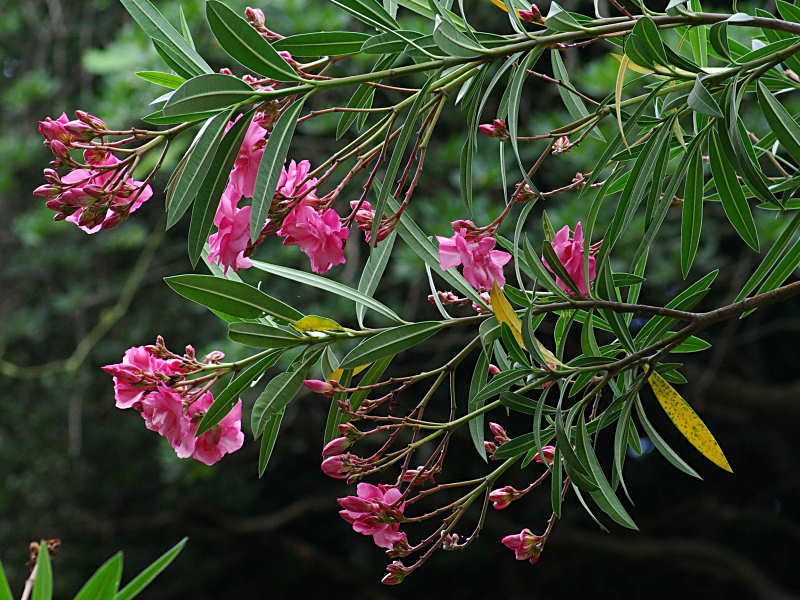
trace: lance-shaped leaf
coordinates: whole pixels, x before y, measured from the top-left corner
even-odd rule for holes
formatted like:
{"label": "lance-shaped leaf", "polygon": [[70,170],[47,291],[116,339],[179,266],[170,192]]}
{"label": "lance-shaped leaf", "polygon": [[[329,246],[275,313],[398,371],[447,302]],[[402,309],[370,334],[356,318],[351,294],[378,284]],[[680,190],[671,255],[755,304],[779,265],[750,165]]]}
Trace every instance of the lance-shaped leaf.
{"label": "lance-shaped leaf", "polygon": [[121,590],[115,595],[114,600],[130,600],[135,597],[144,589],[174,560],[184,547],[188,538],[184,538],[161,556],[132,580]]}
{"label": "lance-shaped leaf", "polygon": [[360,21],[380,30],[398,30],[398,25],[396,21],[379,3],[374,0],[331,0],[332,3],[342,8]]}
{"label": "lance-shaped leaf", "polygon": [[800,163],[800,127],[792,116],[759,80],[758,85],[758,96],[759,104],[771,130],[785,149],[794,160]]}
{"label": "lance-shaped leaf", "polygon": [[368,34],[348,31],[319,31],[321,32],[306,33],[289,36],[274,42],[273,47],[276,51],[287,51],[294,57],[336,56],[358,52],[365,41],[372,37]]}
{"label": "lance-shaped leaf", "polygon": [[228,183],[230,173],[253,115],[253,110],[239,118],[223,137],[216,151],[198,192],[198,197],[193,204],[189,232],[188,249],[190,261],[195,265],[206,242],[222,195]]}
{"label": "lance-shaped leaf", "polygon": [[697,253],[702,226],[703,210],[703,164],[700,152],[693,152],[691,155],[684,192],[684,200],[682,208],[681,233],[681,264],[682,274],[685,279]]}
{"label": "lance-shaped leaf", "polygon": [[283,266],[253,260],[253,266],[261,271],[284,278],[294,282],[314,287],[365,305],[368,308],[396,322],[405,323],[395,312],[382,303],[354,289],[330,279],[321,276]]}
{"label": "lance-shaped leaf", "polygon": [[723,113],[717,102],[702,82],[701,74],[698,74],[693,87],[687,99],[687,105],[696,112],[709,116],[719,118],[723,118]]}
{"label": "lance-shaped leaf", "polygon": [[713,48],[721,58],[728,60],[732,60],[731,58],[727,33],[727,23],[721,22],[711,26],[709,34],[709,39]]}
{"label": "lance-shaped leaf", "polygon": [[551,2],[549,11],[545,19],[545,23],[549,31],[560,32],[566,32],[579,30],[583,28],[570,13],[564,10],[556,1]]}
{"label": "lance-shaped leaf", "polygon": [[625,45],[625,51],[632,61],[641,66],[650,67],[668,64],[666,53],[655,22],[650,17],[643,17],[636,22]]}
{"label": "lance-shaped leaf", "polygon": [[352,368],[365,363],[372,362],[384,357],[391,356],[416,345],[432,336],[445,325],[441,322],[430,321],[403,325],[382,331],[363,341],[346,355],[343,359],[340,367],[344,369]]}
{"label": "lance-shaped leaf", "polygon": [[727,158],[727,154],[721,147],[721,141],[717,131],[713,131],[710,137],[709,150],[712,173],[726,216],[744,241],[752,248],[757,251],[759,250],[758,234],[750,208],[732,166]]}
{"label": "lance-shaped leaf", "polygon": [[441,15],[436,15],[434,23],[433,38],[439,48],[447,55],[467,58],[480,56],[485,50],[471,38],[457,29],[450,23],[442,19]]}
{"label": "lance-shaped leaf", "polygon": [[[397,236],[397,231],[392,231],[376,248],[372,249],[359,279],[358,288],[359,292],[371,298],[380,282],[393,249],[394,243]],[[363,327],[364,315],[367,307],[359,302],[356,306],[356,315],[360,327]]]}
{"label": "lance-shaped leaf", "polygon": [[275,124],[267,140],[263,156],[259,165],[254,187],[250,226],[250,234],[251,240],[256,240],[264,226],[279,180],[297,122],[297,118],[306,98],[301,98],[289,106],[281,115]]}
{"label": "lance-shaped leaf", "polygon": [[224,4],[216,0],[209,0],[206,4],[206,16],[212,31],[222,47],[228,54],[244,66],[266,77],[280,81],[288,82],[301,80],[294,70],[262,36],[245,20]]}
{"label": "lance-shaped leaf", "polygon": [[717,441],[700,418],[691,407],[665,379],[654,371],[648,376],[648,381],[656,397],[667,415],[677,428],[698,451],[715,464],[725,470],[732,473],[732,470]]}
{"label": "lance-shaped leaf", "polygon": [[[543,47],[531,49],[513,73],[507,89],[508,97],[508,126],[510,137],[510,142],[520,170],[525,182],[533,193],[538,191],[528,175],[527,169],[523,166],[518,147],[518,133],[519,111],[523,85],[528,76],[527,70],[534,65],[544,51]],[[556,5],[554,1],[551,5],[551,13]]]}
{"label": "lance-shaped leaf", "polygon": [[258,474],[260,479],[263,476],[274,448],[276,442],[283,417],[285,413],[285,409],[269,414],[264,427],[259,454]]}
{"label": "lance-shaped leaf", "polygon": [[162,109],[163,114],[167,117],[206,112],[222,109],[245,101],[255,96],[253,88],[238,78],[222,74],[204,74],[193,78],[182,84],[171,96]]}
{"label": "lance-shaped leaf", "polygon": [[37,557],[36,566],[36,574],[33,586],[33,592],[32,596],[33,600],[51,600],[53,587],[51,563],[46,541],[41,540]]}
{"label": "lance-shaped leaf", "polygon": [[137,76],[146,81],[171,89],[176,89],[187,80],[182,77],[174,74],[154,71],[141,71],[136,73]]}
{"label": "lance-shaped leaf", "polygon": [[[559,94],[568,112],[573,119],[577,120],[587,116],[589,114],[583,100],[580,96],[568,89],[571,85],[568,71],[562,60],[560,51],[555,49],[551,51],[551,60],[554,77],[566,85],[557,87]],[[592,128],[590,135],[602,141],[605,141],[601,132],[596,128]]]}
{"label": "lance-shaped leaf", "polygon": [[171,289],[188,299],[214,310],[220,311],[232,316],[248,319],[260,318],[267,315],[286,322],[292,322],[303,318],[303,314],[286,304],[245,283],[208,275],[187,274],[167,277],[164,280]]}
{"label": "lance-shaped leaf", "polygon": [[509,327],[514,338],[520,346],[525,347],[522,335],[522,325],[521,321],[512,308],[496,281],[494,281],[490,291],[490,296],[492,309],[499,323],[504,323]]}
{"label": "lance-shaped leaf", "polygon": [[281,373],[268,382],[264,390],[256,400],[254,404],[251,416],[251,427],[256,438],[262,434],[272,414],[283,411],[300,389],[304,380],[312,366],[318,361],[323,349],[319,348],[310,352],[301,362],[297,363],[288,371]]}
{"label": "lance-shaped leaf", "polygon": [[151,39],[159,42],[173,52],[184,57],[186,64],[191,65],[191,75],[214,72],[205,61],[167,20],[153,4],[147,0],[120,0],[126,10]]}
{"label": "lance-shaped leaf", "polygon": [[287,330],[258,323],[244,322],[235,322],[229,324],[229,338],[238,343],[252,347],[269,349],[276,348],[287,348],[304,344],[313,343],[314,338],[299,335]]}
{"label": "lance-shaped leaf", "polygon": [[233,408],[239,399],[239,395],[258,377],[277,360],[283,350],[276,350],[265,355],[246,369],[217,396],[200,421],[195,435],[199,436],[216,426]]}
{"label": "lance-shaped leaf", "polygon": [[121,576],[123,556],[121,552],[118,552],[99,567],[89,580],[80,589],[74,600],[113,600],[117,591]]}
{"label": "lance-shaped leaf", "polygon": [[14,600],[5,573],[2,563],[0,563],[0,600]]}
{"label": "lance-shaped leaf", "polygon": [[482,386],[478,391],[473,401],[481,405],[488,399],[498,395],[507,390],[516,382],[530,374],[531,370],[527,368],[519,369],[508,369],[492,377],[490,381]]}
{"label": "lance-shaped leaf", "polygon": [[[485,400],[478,397],[478,395],[481,389],[486,383],[488,372],[489,359],[486,352],[481,352],[476,363],[470,382],[467,405],[467,413],[471,413],[476,411],[484,406]],[[480,457],[486,462],[487,458],[485,447],[483,442],[484,438],[484,429],[485,413],[482,413],[472,418],[468,423],[469,432],[472,443]]]}

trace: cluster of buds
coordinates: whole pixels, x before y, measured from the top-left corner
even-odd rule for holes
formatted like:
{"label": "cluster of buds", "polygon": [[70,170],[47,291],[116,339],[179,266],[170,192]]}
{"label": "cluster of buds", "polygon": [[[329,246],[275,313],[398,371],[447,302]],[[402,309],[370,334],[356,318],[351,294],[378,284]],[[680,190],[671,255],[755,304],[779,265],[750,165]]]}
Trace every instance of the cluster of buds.
{"label": "cluster of buds", "polygon": [[259,32],[259,34],[267,40],[272,41],[285,37],[268,29],[265,24],[266,21],[265,16],[262,10],[258,8],[253,8],[248,6],[245,10],[245,16],[250,25]]}
{"label": "cluster of buds", "polygon": [[479,126],[479,131],[489,137],[496,138],[501,141],[506,141],[510,140],[510,134],[504,119],[495,118],[491,124],[487,123],[481,124]]}
{"label": "cluster of buds", "polygon": [[345,423],[338,426],[340,437],[334,439],[327,443],[323,449],[322,454],[322,458],[327,458],[342,454],[346,450],[359,439],[363,437],[363,433],[350,423]]}
{"label": "cluster of buds", "polygon": [[570,152],[571,146],[568,136],[561,136],[557,137],[553,143],[551,152],[555,155],[564,153],[565,152]]}
{"label": "cluster of buds", "polygon": [[209,367],[216,367],[225,355],[219,351],[210,352],[201,363],[197,359],[193,347],[187,346],[184,356],[178,356],[167,349],[160,335],[155,345],[132,347],[125,352],[122,362],[101,367],[105,372],[113,376],[116,406],[122,409],[133,409],[141,415],[147,428],[158,433],[167,439],[180,459],[191,457],[208,465],[216,463],[226,454],[237,450],[243,445],[244,437],[241,427],[241,401],[213,428],[198,436],[198,425],[214,400],[209,388],[225,373],[224,369],[213,368],[211,375],[197,376]]}
{"label": "cluster of buds", "polygon": [[[44,170],[45,184],[34,189],[34,195],[47,199],[46,207],[56,212],[54,220],[66,220],[74,223],[89,234],[118,225],[152,196],[152,190],[146,182],[135,181],[131,176],[134,164],[128,159],[121,161],[104,145],[103,136],[108,133],[105,123],[99,118],[80,110],[76,112],[77,119],[71,121],[64,112],[57,120],[49,117],[39,122],[39,131],[54,156],[49,168]],[[82,151],[84,163],[77,162],[72,155],[73,150]],[[66,168],[70,171],[62,176],[57,173],[56,168]]]}
{"label": "cluster of buds", "polygon": [[[365,240],[368,245],[371,241],[372,226],[375,216],[375,214],[369,202],[365,200],[363,201],[350,201],[351,208],[354,212],[354,219],[357,224],[359,229],[363,231],[365,235]],[[393,230],[396,225],[396,220],[388,219],[384,219],[379,226],[376,237],[378,242],[382,241]]]}
{"label": "cluster of buds", "polygon": [[352,525],[355,531],[364,535],[371,535],[375,544],[380,547],[401,554],[409,548],[406,534],[399,531],[399,524],[404,518],[405,503],[401,502],[402,494],[398,488],[381,484],[376,486],[368,483],[359,483],[357,487],[357,495],[338,498],[337,501],[342,508],[340,515],[344,520]]}
{"label": "cluster of buds", "polygon": [[489,427],[494,436],[494,441],[484,440],[484,447],[487,454],[494,461],[494,454],[498,446],[510,441],[510,438],[502,426],[494,422],[490,422]]}
{"label": "cluster of buds", "polygon": [[518,15],[521,21],[544,25],[545,21],[541,13],[536,4],[532,4],[530,10],[519,10]]}
{"label": "cluster of buds", "polygon": [[410,483],[412,485],[422,485],[426,483],[435,484],[434,474],[435,475],[434,470],[428,469],[421,465],[414,469],[407,469],[402,473],[401,480],[406,483]]}
{"label": "cluster of buds", "polygon": [[518,533],[506,536],[502,540],[502,544],[510,549],[514,550],[516,560],[529,560],[531,564],[536,564],[538,561],[546,540],[546,536],[541,536],[534,534],[527,528]]}
{"label": "cluster of buds", "polygon": [[525,492],[516,489],[509,485],[507,485],[501,488],[493,490],[489,495],[489,499],[492,503],[493,508],[496,510],[502,510],[508,507],[510,503],[520,498]]}

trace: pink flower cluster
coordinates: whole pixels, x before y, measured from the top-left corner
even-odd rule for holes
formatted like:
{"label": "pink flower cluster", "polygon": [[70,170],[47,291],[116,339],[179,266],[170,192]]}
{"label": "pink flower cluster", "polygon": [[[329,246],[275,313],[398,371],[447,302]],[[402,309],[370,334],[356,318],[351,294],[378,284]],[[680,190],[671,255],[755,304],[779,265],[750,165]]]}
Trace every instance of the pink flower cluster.
{"label": "pink flower cluster", "polygon": [[[44,174],[47,183],[34,189],[34,195],[47,199],[46,207],[57,212],[54,220],[66,220],[74,223],[85,232],[90,234],[116,226],[153,196],[152,187],[130,177],[132,168],[129,161],[121,161],[112,153],[96,148],[91,142],[94,138],[101,138],[107,130],[102,120],[82,111],[76,111],[77,119],[71,121],[64,112],[58,119],[47,118],[39,123],[39,131],[55,158],[51,163],[52,167],[65,167],[71,170],[62,177],[52,168],[45,169]],[[72,159],[71,150],[82,150],[85,164],[81,164]]]}
{"label": "pink flower cluster", "polygon": [[452,237],[436,236],[439,244],[439,257],[440,267],[444,270],[463,264],[463,273],[466,280],[475,288],[480,291],[489,290],[495,280],[501,288],[506,283],[502,267],[512,258],[509,253],[493,249],[496,243],[495,237],[480,233],[470,221],[457,220],[451,223],[455,233]]}
{"label": "pink flower cluster", "polygon": [[[163,358],[155,355],[156,346],[130,347],[125,353],[121,363],[107,365],[101,368],[113,376],[116,406],[122,409],[132,408],[141,414],[147,428],[158,433],[166,438],[180,458],[192,457],[208,465],[214,464],[225,455],[241,448],[245,437],[241,429],[241,401],[213,428],[198,436],[197,432],[198,424],[214,400],[212,392],[206,391],[192,397],[182,391],[187,375],[197,368],[193,356],[193,350],[189,347],[185,358]],[[221,352],[206,358],[212,362],[220,357]]]}
{"label": "pink flower cluster", "polygon": [[[581,222],[576,223],[574,235],[570,238],[569,226],[565,225],[556,233],[552,242],[552,246],[557,256],[582,296],[587,296],[588,292],[585,275],[583,254],[584,250],[584,241]],[[589,269],[588,279],[590,283],[596,278],[596,258],[590,254],[588,263]],[[556,284],[568,294],[574,294],[573,289],[557,276]],[[552,272],[554,271],[542,256],[545,267]]]}
{"label": "pink flower cluster", "polygon": [[390,550],[407,546],[407,538],[405,533],[399,532],[399,521],[403,520],[404,503],[398,503],[402,495],[398,488],[381,484],[377,486],[366,483],[358,483],[357,488],[357,496],[348,496],[337,500],[344,510],[339,511],[343,519],[352,525],[355,531],[364,535],[371,535],[376,545]]}

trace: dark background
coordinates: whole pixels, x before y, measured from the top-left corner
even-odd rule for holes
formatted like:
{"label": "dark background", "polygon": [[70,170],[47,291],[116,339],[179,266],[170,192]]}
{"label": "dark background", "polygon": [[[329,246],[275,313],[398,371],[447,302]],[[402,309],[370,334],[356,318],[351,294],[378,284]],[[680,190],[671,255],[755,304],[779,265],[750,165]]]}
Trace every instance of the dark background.
{"label": "dark background", "polygon": [[[256,478],[257,444],[252,441],[214,467],[176,459],[166,442],[145,429],[137,415],[115,409],[111,381],[97,367],[119,360],[126,347],[148,343],[161,333],[174,351],[191,342],[201,353],[219,347],[235,358],[245,351],[225,340],[225,326],[206,311],[171,294],[161,277],[190,271],[185,248],[186,222],[162,234],[163,192],[170,165],[155,179],[155,197],[120,228],[89,237],[68,224],[51,222],[52,215],[32,193],[49,158],[36,131],[36,119],[82,108],[121,128],[134,124],[160,90],[134,77],[134,71],[163,69],[155,52],[116,0],[9,0],[0,19],[1,114],[0,171],[0,558],[18,595],[27,574],[27,544],[33,539],[59,537],[64,545],[55,560],[56,596],[69,598],[101,562],[119,549],[126,553],[125,581],[184,535],[191,538],[184,552],[143,597],[155,598],[294,597],[309,594],[371,598],[450,596],[462,598],[575,596],[599,593],[609,597],[787,598],[800,594],[797,564],[800,535],[797,422],[800,416],[796,300],[705,331],[714,348],[699,355],[685,355],[688,384],[680,388],[719,440],[736,472],[733,476],[716,469],[689,446],[645,393],[649,415],[664,436],[705,478],[700,482],[678,473],[655,452],[627,462],[626,480],[637,504],[629,509],[642,531],[601,533],[571,497],[538,566],[516,561],[498,539],[525,526],[541,531],[550,512],[547,493],[533,495],[502,512],[491,511],[484,534],[466,552],[438,553],[399,589],[379,585],[387,560],[368,538],[356,534],[338,516],[335,498],[349,493],[343,482],[326,479],[319,471],[319,451],[327,404],[309,393],[299,396],[289,410],[265,478]],[[651,252],[643,301],[660,303],[717,266],[721,273],[701,309],[729,302],[758,262],[714,206],[707,208],[700,253],[686,283],[679,270],[680,209],[673,209]],[[431,233],[448,234],[450,220],[464,216],[458,189],[458,158],[465,118],[459,110],[446,110],[411,211]],[[417,258],[399,243],[378,297],[410,319],[436,318]],[[319,0],[273,0],[260,4],[272,29],[284,33],[358,27],[334,6]],[[573,82],[598,100],[612,90],[617,64],[600,46],[565,54]],[[528,135],[542,132],[566,119],[555,89],[538,82],[527,86],[520,119]],[[495,141],[483,138],[475,165],[476,221],[487,222],[500,202]],[[307,312],[355,323],[351,306],[281,280],[264,279],[271,292]],[[536,183],[545,190],[567,184],[576,171],[590,169],[600,147],[590,144],[547,162]],[[334,148],[333,121],[320,119],[299,128],[290,156],[317,164]],[[441,362],[465,338],[446,336],[395,362],[392,372],[405,373]],[[203,21],[201,1],[182,3],[200,50],[215,68],[227,65]],[[480,473],[482,468],[465,433],[456,438],[442,480]],[[573,224],[586,210],[563,194],[545,205],[555,225]],[[348,263],[331,274],[345,282],[357,282],[366,247],[353,235],[348,246]],[[307,269],[305,255],[271,241],[260,248],[258,257]],[[502,31],[505,18],[489,1],[466,1],[474,21]],[[494,415],[514,436],[529,430],[526,419]],[[773,217],[760,215],[765,248],[780,226]],[[523,484],[538,474],[536,465],[510,474],[507,483]],[[537,208],[529,220],[530,236],[541,240]],[[165,14],[176,24],[177,2],[160,2]],[[348,92],[337,92],[315,102],[346,102]],[[638,233],[632,230],[617,255],[630,251]],[[591,11],[591,3],[564,2],[566,8]],[[755,117],[750,125],[762,135],[767,129]],[[528,146],[524,157],[531,159],[541,149]],[[417,401],[411,392],[399,408]],[[369,68],[356,62],[342,69]],[[536,68],[549,71],[546,58]],[[246,4],[228,1],[238,11]],[[490,105],[482,120],[493,118]]]}

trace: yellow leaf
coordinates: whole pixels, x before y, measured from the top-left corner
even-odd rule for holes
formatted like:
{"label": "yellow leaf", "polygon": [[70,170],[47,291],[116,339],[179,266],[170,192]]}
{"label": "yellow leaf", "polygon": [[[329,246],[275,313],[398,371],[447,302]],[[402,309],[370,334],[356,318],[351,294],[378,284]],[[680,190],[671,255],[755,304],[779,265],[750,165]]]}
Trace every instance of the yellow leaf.
{"label": "yellow leaf", "polygon": [[630,61],[627,55],[623,55],[620,60],[619,68],[616,80],[615,91],[615,105],[617,121],[622,141],[630,153],[631,150],[625,137],[621,114],[621,98],[625,75]]}
{"label": "yellow leaf", "polygon": [[733,472],[717,441],[697,414],[672,386],[657,373],[653,372],[647,379],[656,397],[667,415],[677,428],[698,451],[719,467],[729,472]]}
{"label": "yellow leaf", "polygon": [[321,317],[314,315],[309,315],[294,322],[293,326],[298,332],[315,331],[326,331],[330,330],[341,331],[346,331],[348,330],[332,319]]}
{"label": "yellow leaf", "polygon": [[493,4],[502,10],[507,13],[508,9],[504,2],[500,0],[490,0]]}
{"label": "yellow leaf", "polygon": [[[329,380],[332,379],[339,381],[343,374],[343,370],[339,368],[334,370],[332,374],[328,377]],[[367,363],[362,365],[356,366],[353,370],[353,376],[358,374],[370,366],[373,363]]]}
{"label": "yellow leaf", "polygon": [[[626,55],[627,60],[626,69],[643,74],[653,74],[656,73],[652,70],[641,66],[635,63]],[[622,62],[623,56],[615,53],[611,53],[611,56],[617,60],[617,61]]]}
{"label": "yellow leaf", "polygon": [[521,334],[522,322],[516,314],[502,291],[495,280],[490,291],[491,306],[498,322],[507,324],[519,345],[524,349],[525,347]]}

